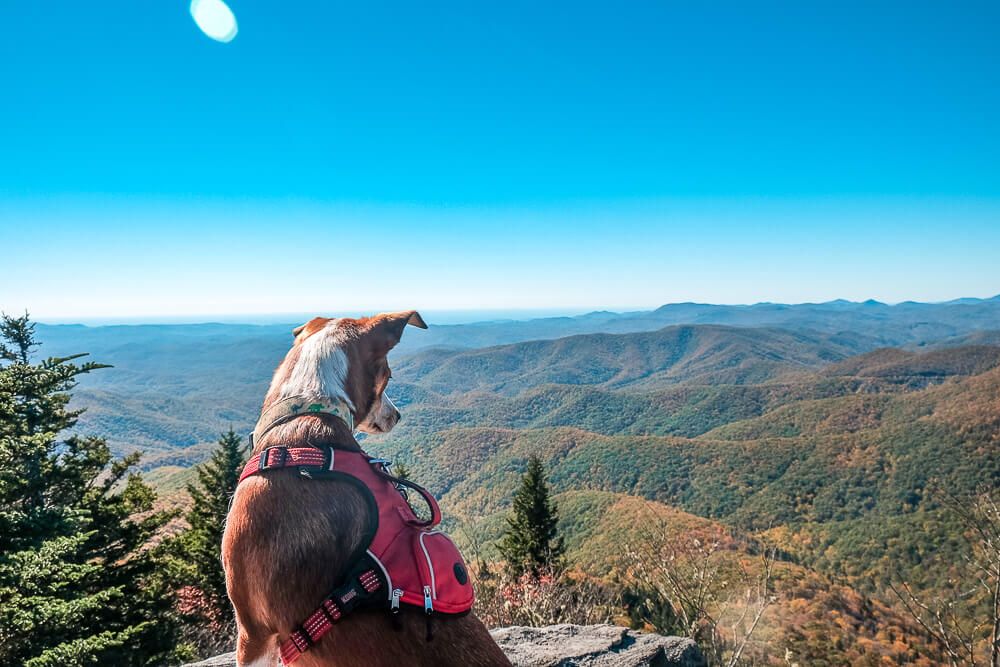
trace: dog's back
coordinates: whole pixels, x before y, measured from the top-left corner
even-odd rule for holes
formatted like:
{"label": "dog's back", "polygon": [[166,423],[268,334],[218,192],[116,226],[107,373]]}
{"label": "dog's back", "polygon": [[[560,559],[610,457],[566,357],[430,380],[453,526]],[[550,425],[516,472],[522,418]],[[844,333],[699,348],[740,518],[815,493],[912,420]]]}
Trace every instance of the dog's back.
{"label": "dog's back", "polygon": [[[286,638],[315,608],[319,601],[337,585],[348,564],[345,559],[359,546],[365,525],[366,502],[354,486],[330,480],[302,481],[294,470],[270,471],[267,477],[247,479],[236,492],[225,533],[223,551],[230,595],[236,610],[239,625],[238,652],[246,665],[275,664],[279,638]],[[357,611],[346,617],[298,661],[296,665],[354,665],[371,667],[400,665],[502,665],[509,664],[480,621],[471,615],[454,618],[433,618],[432,639],[427,641],[426,619],[420,610],[403,610],[396,625],[384,609]]]}
{"label": "dog's back", "polygon": [[[344,577],[351,557],[363,545],[370,507],[358,487],[338,480],[304,480],[293,467],[247,478],[239,484],[230,509],[222,547],[222,559],[238,625],[237,656],[238,665],[277,665],[279,643],[293,632]],[[383,395],[390,373],[384,357],[399,339],[406,324],[426,327],[417,313],[411,311],[362,320],[315,320],[295,330],[295,344],[277,371],[265,402],[265,409],[290,393],[341,400],[352,410],[352,424],[310,413],[277,425],[253,445],[256,454],[268,446],[305,447],[333,443],[357,447],[352,429],[376,433],[388,432],[399,418],[398,410]],[[427,618],[421,610],[404,609],[394,621],[386,609],[360,609],[344,617],[294,664],[298,667],[325,665],[371,667],[407,665],[488,667],[510,664],[475,614],[453,617],[432,616],[432,640],[427,639]]]}

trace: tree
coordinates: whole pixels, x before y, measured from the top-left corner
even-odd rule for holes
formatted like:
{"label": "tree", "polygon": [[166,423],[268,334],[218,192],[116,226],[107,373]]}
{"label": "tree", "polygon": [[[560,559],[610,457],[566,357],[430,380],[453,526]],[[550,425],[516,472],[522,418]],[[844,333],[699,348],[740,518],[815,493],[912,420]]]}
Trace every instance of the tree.
{"label": "tree", "polygon": [[81,411],[67,408],[78,376],[106,366],[90,362],[75,363],[83,354],[32,362],[37,345],[29,317],[0,316],[0,664],[33,667],[93,664],[140,665],[166,664],[180,657],[175,651],[177,623],[171,613],[172,601],[159,572],[160,551],[152,542],[173,514],[153,510],[155,494],[133,470],[138,454],[115,460],[103,439],[74,435],[60,441],[60,435],[75,426]]}
{"label": "tree", "polygon": [[698,643],[709,665],[731,667],[743,664],[753,664],[764,655],[765,651],[751,651],[760,654],[749,658],[745,655],[753,649],[751,641],[766,611],[777,600],[773,590],[774,567],[777,555],[777,548],[764,544],[758,545],[758,564],[749,564],[740,559],[733,559],[723,545],[723,533],[709,533],[683,540],[672,534],[663,518],[651,512],[641,520],[642,529],[635,544],[625,545],[623,556],[625,593],[624,598],[633,628],[650,626],[659,633],[685,635]]}
{"label": "tree", "polygon": [[411,474],[409,467],[404,462],[400,461],[393,464],[391,474],[400,479],[409,479]]}
{"label": "tree", "polygon": [[182,609],[192,622],[188,626],[195,631],[195,640],[203,650],[222,648],[219,644],[220,637],[227,643],[234,634],[234,613],[226,591],[225,578],[220,559],[222,538],[229,506],[247,457],[247,451],[241,438],[231,429],[221,436],[210,460],[196,468],[197,482],[186,487],[193,503],[186,516],[190,528],[180,536],[174,546],[175,559],[183,602]]}
{"label": "tree", "polygon": [[539,457],[532,455],[529,459],[527,469],[520,486],[514,495],[512,515],[507,519],[507,526],[498,547],[512,573],[519,576],[525,572],[537,578],[543,572],[559,571],[564,553],[564,543],[557,533],[558,514],[556,505],[550,497],[543,465]]}
{"label": "tree", "polygon": [[[955,667],[1000,667],[1000,500],[994,487],[984,486],[972,497],[960,497],[936,488],[934,495],[962,529],[968,548],[960,575],[944,592],[934,596],[920,594],[905,579],[889,586],[908,613],[941,648],[949,664]],[[944,570],[950,563],[934,564]]]}

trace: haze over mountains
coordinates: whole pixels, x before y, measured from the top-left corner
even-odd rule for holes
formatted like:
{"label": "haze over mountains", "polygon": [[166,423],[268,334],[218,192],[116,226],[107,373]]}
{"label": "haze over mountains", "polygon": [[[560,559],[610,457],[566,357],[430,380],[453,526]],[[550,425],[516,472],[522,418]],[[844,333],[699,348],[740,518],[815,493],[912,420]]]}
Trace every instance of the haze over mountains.
{"label": "haze over mountains", "polygon": [[[400,353],[435,346],[475,348],[529,340],[548,339],[587,333],[625,333],[656,330],[672,324],[719,324],[732,326],[807,329],[829,333],[848,331],[876,339],[881,346],[941,340],[983,330],[997,330],[997,310],[1000,306],[1000,295],[988,299],[964,298],[942,303],[905,302],[891,306],[876,301],[854,302],[840,300],[816,304],[787,304],[719,305],[688,303],[668,304],[651,311],[615,312],[597,311],[574,317],[543,317],[531,319],[498,319],[460,324],[432,324],[430,329],[405,338],[398,349]],[[50,344],[58,345],[63,342],[91,341],[100,346],[119,346],[131,341],[148,340],[149,335],[156,334],[180,341],[245,335],[263,339],[287,339],[289,329],[303,322],[290,322],[257,325],[237,324],[178,324],[86,326],[78,325],[42,325]]]}
{"label": "haze over mountains", "polygon": [[848,332],[867,338],[870,347],[916,344],[943,340],[976,331],[997,328],[997,313],[1000,303],[1000,295],[989,299],[962,299],[934,304],[911,302],[889,305],[874,301],[852,302],[841,300],[817,304],[788,304],[719,305],[690,303],[668,304],[654,310],[628,313],[596,312],[576,317],[543,318],[525,321],[476,323],[433,328],[415,342],[407,341],[404,350],[412,350],[419,346],[481,347],[528,340],[547,339],[586,333],[626,333],[654,330],[676,324],[715,324],[745,327],[770,327],[831,333]]}
{"label": "haze over mountains", "polygon": [[[956,345],[1000,342],[1000,299],[962,299],[940,304],[905,303],[896,305],[836,301],[822,304],[727,306],[673,303],[652,311],[625,313],[596,312],[580,316],[436,326],[425,331],[410,330],[393,354],[397,379],[439,392],[486,390],[510,394],[541,383],[598,385],[610,389],[651,389],[672,384],[746,384],[772,380],[784,374],[812,369],[884,346]],[[115,366],[86,378],[78,395],[79,404],[88,408],[81,427],[106,437],[119,452],[137,448],[156,453],[212,441],[227,426],[249,429],[274,369],[290,345],[293,323],[269,325],[197,324],[116,326],[38,325],[46,356],[88,351],[92,359]]]}
{"label": "haze over mountains", "polygon": [[[886,655],[901,663],[914,662],[920,634],[892,605],[884,585],[902,576],[923,591],[941,590],[964,554],[962,538],[929,491],[936,486],[960,494],[1000,482],[1000,299],[962,299],[943,304],[830,302],[823,304],[728,306],[673,304],[649,312],[593,313],[581,316],[410,328],[392,357],[394,378],[389,390],[404,416],[391,435],[366,440],[368,450],[402,461],[439,496],[461,539],[487,547],[499,535],[510,497],[529,454],[540,454],[551,473],[573,562],[598,576],[611,576],[621,549],[652,516],[664,520],[677,540],[700,534],[722,535],[733,558],[748,557],[759,538],[779,543],[784,555],[770,637],[794,648],[803,663],[856,664]],[[85,378],[73,400],[86,409],[79,430],[106,437],[119,453],[142,448],[148,476],[168,497],[183,503],[182,487],[223,429],[250,431],[273,370],[292,342],[289,325],[38,326],[45,356],[89,351],[93,360],[115,365]]]}

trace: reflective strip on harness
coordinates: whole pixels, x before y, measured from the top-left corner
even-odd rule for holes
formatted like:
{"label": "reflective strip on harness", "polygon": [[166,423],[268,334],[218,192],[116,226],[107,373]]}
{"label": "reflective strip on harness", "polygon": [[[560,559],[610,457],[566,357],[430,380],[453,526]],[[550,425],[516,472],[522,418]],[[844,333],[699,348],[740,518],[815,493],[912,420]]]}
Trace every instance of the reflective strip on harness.
{"label": "reflective strip on harness", "polygon": [[287,467],[314,467],[328,465],[329,460],[325,451],[313,448],[301,448],[269,447],[251,457],[240,476],[239,482],[243,481],[248,477],[268,470]]}
{"label": "reflective strip on harness", "polygon": [[280,657],[284,665],[290,665],[332,629],[333,625],[342,618],[345,612],[353,608],[363,596],[355,586],[359,586],[366,595],[381,589],[382,583],[377,570],[371,569],[361,573],[358,577],[339,589],[323,601],[320,605],[280,646]]}

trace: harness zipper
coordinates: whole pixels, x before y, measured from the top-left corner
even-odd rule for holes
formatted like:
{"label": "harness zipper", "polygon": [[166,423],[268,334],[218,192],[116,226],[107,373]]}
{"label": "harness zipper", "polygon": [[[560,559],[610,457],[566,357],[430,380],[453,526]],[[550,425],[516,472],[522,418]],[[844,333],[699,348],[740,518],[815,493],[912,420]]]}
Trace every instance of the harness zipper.
{"label": "harness zipper", "polygon": [[398,614],[400,610],[400,599],[403,594],[403,590],[397,588],[392,591],[390,608],[393,614]]}
{"label": "harness zipper", "polygon": [[419,543],[425,557],[430,577],[430,585],[432,593],[432,597],[436,597],[435,568],[431,557],[428,551],[424,539],[430,535],[444,534],[439,531],[424,531],[419,536]]}
{"label": "harness zipper", "polygon": [[432,590],[430,586],[425,585],[423,588],[424,598],[424,607],[426,623],[426,641],[431,641],[433,637],[432,624],[433,605],[432,596]]}
{"label": "harness zipper", "polygon": [[433,612],[433,606],[432,595],[430,586],[425,585],[423,588],[424,600],[424,609],[425,613],[429,615]]}

